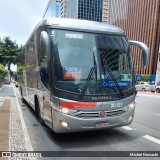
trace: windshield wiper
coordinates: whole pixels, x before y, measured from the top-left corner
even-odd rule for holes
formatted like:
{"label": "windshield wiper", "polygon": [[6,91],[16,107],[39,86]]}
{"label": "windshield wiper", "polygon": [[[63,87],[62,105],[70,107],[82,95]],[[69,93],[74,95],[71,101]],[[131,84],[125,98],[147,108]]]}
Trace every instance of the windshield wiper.
{"label": "windshield wiper", "polygon": [[124,98],[124,95],[120,87],[113,74],[112,73],[112,72],[109,67],[105,66],[104,65],[104,69],[103,67],[104,71],[108,71],[108,72],[116,87],[119,92],[119,96],[120,98]]}
{"label": "windshield wiper", "polygon": [[95,57],[95,53],[93,51],[93,53],[94,67],[91,68],[87,78],[86,81],[86,82],[82,91],[81,96],[80,94],[80,99],[82,99],[85,94],[90,83],[91,78],[94,72],[95,72],[96,84],[97,82],[97,66]]}
{"label": "windshield wiper", "polygon": [[96,72],[97,67],[95,64],[95,66],[91,68],[87,78],[86,81],[86,82],[83,88],[82,92],[80,96],[80,99],[82,99],[85,94],[90,83],[91,78],[94,72]]}
{"label": "windshield wiper", "polygon": [[[95,53],[93,51],[93,57],[94,63],[94,67],[98,65],[96,63]],[[97,84],[97,66],[95,69],[95,74],[96,82]]]}

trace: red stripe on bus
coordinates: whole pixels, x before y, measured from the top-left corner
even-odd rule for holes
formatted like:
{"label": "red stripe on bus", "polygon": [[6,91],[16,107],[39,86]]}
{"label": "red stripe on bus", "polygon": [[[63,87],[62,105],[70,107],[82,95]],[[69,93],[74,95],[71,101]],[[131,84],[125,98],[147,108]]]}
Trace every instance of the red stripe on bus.
{"label": "red stripe on bus", "polygon": [[67,108],[95,108],[96,104],[96,102],[60,102],[60,106]]}

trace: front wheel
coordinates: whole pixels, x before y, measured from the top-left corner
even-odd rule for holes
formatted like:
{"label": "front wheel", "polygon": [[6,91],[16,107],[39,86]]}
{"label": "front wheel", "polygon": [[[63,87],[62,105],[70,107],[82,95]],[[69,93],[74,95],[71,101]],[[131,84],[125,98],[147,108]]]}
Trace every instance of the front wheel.
{"label": "front wheel", "polygon": [[41,113],[40,107],[37,97],[35,100],[35,109],[37,114],[38,114],[39,121],[43,126],[44,124],[44,122],[42,118]]}
{"label": "front wheel", "polygon": [[20,87],[21,99],[23,103],[26,103],[25,99],[23,97],[22,88]]}

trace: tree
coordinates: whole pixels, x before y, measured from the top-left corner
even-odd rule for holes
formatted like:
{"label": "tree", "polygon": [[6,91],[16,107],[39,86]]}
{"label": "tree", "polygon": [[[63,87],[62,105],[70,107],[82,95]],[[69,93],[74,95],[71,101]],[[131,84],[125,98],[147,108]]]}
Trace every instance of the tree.
{"label": "tree", "polygon": [[7,75],[8,72],[7,71],[1,63],[0,66],[0,78],[6,75]]}
{"label": "tree", "polygon": [[141,75],[142,79],[142,81],[147,82],[148,82],[150,78],[149,75]]}
{"label": "tree", "polygon": [[10,68],[11,63],[15,63],[14,64],[16,63],[19,56],[20,52],[21,49],[19,48],[17,43],[14,40],[14,42],[9,38],[11,37],[4,37],[0,42],[0,61],[3,65],[7,65],[9,73],[9,74],[11,73]]}
{"label": "tree", "polygon": [[[3,61],[3,59],[1,53],[0,54],[0,63],[4,62]],[[0,47],[2,44],[1,38],[0,37]]]}

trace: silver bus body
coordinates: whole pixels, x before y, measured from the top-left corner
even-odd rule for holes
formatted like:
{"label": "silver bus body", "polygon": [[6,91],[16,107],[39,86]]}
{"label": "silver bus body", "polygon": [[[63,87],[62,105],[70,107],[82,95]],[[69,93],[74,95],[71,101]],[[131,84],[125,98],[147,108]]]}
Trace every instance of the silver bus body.
{"label": "silver bus body", "polygon": [[[125,126],[131,124],[133,120],[135,109],[135,90],[132,58],[129,52],[129,43],[125,37],[123,30],[115,26],[107,25],[101,23],[82,20],[64,19],[45,19],[37,25],[24,47],[24,56],[26,69],[23,71],[22,78],[19,82],[22,99],[28,103],[38,114],[41,122],[44,123],[55,132],[60,133],[75,132],[91,130],[95,130],[116,127]],[[117,50],[124,50],[117,46],[115,53],[108,53],[106,50],[112,50],[114,47],[107,49],[105,47],[105,42],[110,35],[110,40],[114,42],[118,39],[122,39],[123,44],[127,46],[125,51],[120,51],[127,53],[124,55],[118,55]],[[88,58],[92,53],[93,61],[93,66],[84,69],[84,62],[90,63],[90,61],[86,59],[84,53],[88,54]],[[91,43],[96,44],[95,47],[99,45],[95,50],[94,46],[91,53],[87,47]],[[72,52],[74,55],[77,50],[82,52],[76,57],[80,60],[72,59]],[[108,61],[107,62],[106,54],[110,57],[115,54],[117,55]],[[110,64],[111,71],[109,71],[106,66],[109,62]],[[57,78],[60,72],[59,67],[62,71],[61,78]],[[67,59],[67,54],[70,55],[67,63]],[[126,54],[129,54],[129,58],[126,58]],[[76,64],[70,64],[76,60]],[[115,70],[120,67],[123,71],[119,70],[121,69]],[[105,53],[101,50],[105,48]],[[127,59],[127,63],[125,66],[124,64]],[[106,68],[103,74],[103,68]],[[71,44],[75,43],[76,47]],[[86,49],[82,49],[84,45]],[[123,60],[123,64],[119,62]]]}

